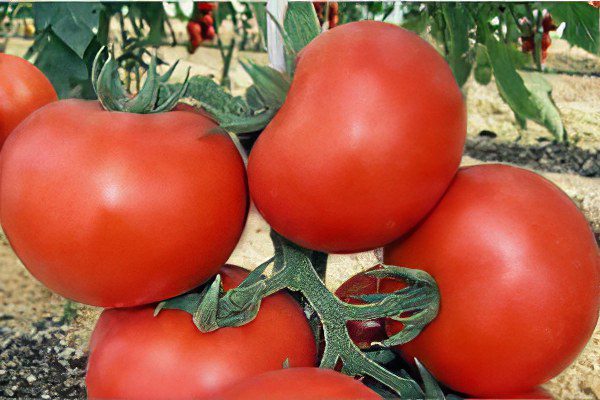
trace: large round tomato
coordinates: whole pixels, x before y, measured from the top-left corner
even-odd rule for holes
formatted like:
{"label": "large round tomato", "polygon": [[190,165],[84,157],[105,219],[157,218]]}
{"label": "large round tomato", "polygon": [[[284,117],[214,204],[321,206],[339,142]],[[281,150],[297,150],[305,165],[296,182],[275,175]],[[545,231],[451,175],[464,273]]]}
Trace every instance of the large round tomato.
{"label": "large round tomato", "polygon": [[249,157],[248,173],[251,195],[259,211],[276,231],[302,246],[326,252],[352,252],[376,248],[393,241],[412,227],[430,211],[446,189],[459,165],[466,133],[466,118],[464,101],[450,69],[439,53],[430,45],[415,34],[391,24],[371,21],[362,21],[342,25],[320,35],[300,52],[293,82],[284,105],[258,139]]}
{"label": "large round tomato", "polygon": [[[208,333],[202,333],[193,325],[191,314],[178,310],[163,310],[154,318],[152,306],[124,309],[110,309],[103,312],[92,335],[86,380],[89,398],[108,399],[211,399],[215,393],[243,379],[271,370],[281,369],[287,359],[292,367],[313,366],[316,362],[316,345],[311,329],[300,306],[286,293],[278,293],[264,299],[256,319],[241,327],[224,328]],[[225,266],[221,271],[225,290],[237,285],[247,276],[247,272],[238,267]]]}
{"label": "large round tomato", "polygon": [[[507,394],[525,392],[555,376],[571,363],[590,338],[596,323],[600,306],[600,258],[593,234],[585,218],[565,193],[551,183],[533,172],[505,165],[482,165],[461,169],[442,200],[413,233],[384,248],[385,263],[419,268],[429,272],[438,283],[441,297],[441,307],[438,317],[415,339],[399,349],[407,359],[418,358],[438,380],[457,391],[479,396]],[[388,333],[397,333],[402,327],[399,322],[387,321]],[[394,283],[385,280],[383,287],[387,286]]]}
{"label": "large round tomato", "polygon": [[287,400],[291,399],[298,400],[339,400],[346,399],[375,400],[382,399],[379,395],[358,381],[348,376],[332,370],[316,368],[290,368],[265,373],[245,380],[224,391],[217,399],[222,400]]}
{"label": "large round tomato", "polygon": [[5,143],[1,158],[0,220],[14,250],[32,274],[57,293],[80,302],[101,306],[129,306],[151,302],[174,296],[196,287],[214,275],[231,254],[242,232],[247,209],[247,190],[243,160],[228,135],[213,132],[217,127],[211,120],[196,113],[175,111],[167,113],[143,115],[104,111],[97,102],[66,100],[51,104],[35,113],[16,129]]}
{"label": "large round tomato", "polygon": [[0,53],[0,148],[13,129],[32,112],[49,103],[57,100],[57,95],[50,82],[39,69],[27,61],[19,57]]}

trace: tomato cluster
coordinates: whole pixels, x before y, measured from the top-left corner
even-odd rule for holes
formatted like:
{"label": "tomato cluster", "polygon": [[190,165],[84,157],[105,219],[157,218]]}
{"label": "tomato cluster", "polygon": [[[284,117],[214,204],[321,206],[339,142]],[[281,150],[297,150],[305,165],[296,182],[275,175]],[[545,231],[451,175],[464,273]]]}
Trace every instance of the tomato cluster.
{"label": "tomato cluster", "polygon": [[333,28],[337,26],[339,21],[339,8],[337,2],[313,2],[313,5],[317,14],[317,16],[321,25],[324,23],[326,18],[328,23],[328,28]]}
{"label": "tomato cluster", "polygon": [[[364,21],[343,25],[319,35],[301,51],[286,102],[260,136],[250,154],[247,169],[232,140],[206,115],[184,107],[158,114],[136,114],[104,110],[98,101],[58,100],[43,76],[31,65],[0,54],[0,72],[10,70],[10,80],[1,79],[0,94],[12,92],[11,80],[29,85],[29,90],[43,95],[21,103],[20,97],[0,105],[4,142],[0,159],[0,219],[9,242],[28,270],[49,288],[68,298],[106,308],[93,333],[86,381],[90,398],[152,399],[157,398],[380,398],[377,394],[358,381],[333,371],[317,370],[317,345],[301,308],[289,294],[280,292],[265,298],[255,319],[246,325],[202,333],[195,326],[197,315],[171,308],[154,315],[156,302],[193,290],[219,273],[225,292],[239,285],[248,274],[238,267],[224,266],[242,234],[250,199],[274,230],[300,246],[328,253],[348,253],[384,247],[384,263],[427,271],[437,282],[441,298],[439,315],[411,342],[394,348],[409,364],[417,357],[439,381],[454,391],[489,398],[540,397],[535,388],[564,369],[585,345],[595,327],[600,306],[600,256],[591,230],[583,215],[561,190],[535,173],[507,165],[484,165],[459,169],[466,133],[466,103],[447,63],[433,47],[415,34],[387,23]],[[335,292],[346,303],[361,304],[360,295],[401,291],[406,283],[361,272]],[[363,350],[405,329],[397,317],[348,322],[351,339]],[[207,22],[214,5],[200,2],[198,10]],[[554,28],[549,14],[543,30]]]}
{"label": "tomato cluster", "polygon": [[196,9],[192,18],[187,25],[187,30],[189,38],[188,52],[193,54],[203,41],[208,40],[212,40],[216,35],[215,30],[213,12],[217,5],[212,2],[198,2],[196,5]]}
{"label": "tomato cluster", "polygon": [[[523,53],[533,53],[535,50],[535,42],[534,38],[535,26],[530,22],[528,18],[524,17],[519,20],[519,25],[522,33],[521,40]],[[554,22],[551,15],[546,12],[543,17],[542,22],[542,29],[543,31],[541,41],[541,49],[542,61],[545,61],[547,57],[547,50],[550,46],[552,42],[550,36],[550,31],[556,31],[557,27]]]}

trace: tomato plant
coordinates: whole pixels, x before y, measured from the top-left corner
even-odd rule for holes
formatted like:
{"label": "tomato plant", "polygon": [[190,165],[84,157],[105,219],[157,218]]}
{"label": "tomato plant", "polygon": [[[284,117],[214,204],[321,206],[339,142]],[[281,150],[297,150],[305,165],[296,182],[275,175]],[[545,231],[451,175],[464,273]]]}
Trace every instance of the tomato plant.
{"label": "tomato plant", "polygon": [[[135,308],[105,310],[98,321],[90,342],[90,353],[86,379],[89,398],[168,399],[214,398],[214,394],[239,381],[267,371],[281,369],[286,361],[293,367],[312,367],[316,361],[316,347],[314,338],[302,310],[295,300],[285,293],[277,293],[264,302],[256,318],[252,323],[236,328],[224,328],[214,332],[202,333],[196,329],[189,314],[179,310],[161,310],[156,317],[152,305]],[[246,271],[236,266],[224,266],[220,272],[225,290],[237,286],[247,275]]]}
{"label": "tomato plant", "polygon": [[40,70],[22,58],[6,54],[0,53],[0,100],[0,144],[0,149],[8,136],[19,123],[36,110],[49,103],[57,100],[57,94],[49,81]]}
{"label": "tomato plant", "polygon": [[292,398],[298,400],[329,399],[352,399],[371,400],[382,399],[379,395],[358,381],[346,375],[331,370],[316,368],[288,368],[269,372],[247,379],[228,388],[216,398],[223,400],[259,400],[263,399],[278,400],[286,400]]}
{"label": "tomato plant", "polygon": [[[416,224],[438,201],[458,168],[466,133],[465,106],[459,89],[447,64],[434,48],[413,33],[389,24],[370,21],[362,21],[339,26],[318,36],[300,53],[293,81],[283,106],[258,139],[249,157],[248,173],[251,196],[260,212],[276,231],[304,247],[327,252],[353,252],[372,249],[394,240]],[[403,55],[401,61],[388,55],[393,53]]]}
{"label": "tomato plant", "polygon": [[[442,200],[414,232],[384,248],[385,263],[418,267],[431,274],[438,283],[441,299],[439,315],[418,337],[398,349],[409,360],[416,357],[423,362],[437,379],[454,390],[480,396],[525,392],[555,376],[570,364],[588,341],[595,327],[600,306],[600,258],[593,234],[585,218],[569,198],[555,186],[538,175],[523,169],[504,165],[484,165],[461,169]],[[393,334],[402,330],[402,322],[390,320],[387,325],[388,333]],[[387,290],[395,284],[385,281],[382,286]]]}
{"label": "tomato plant", "polygon": [[[364,295],[381,293],[381,279],[377,277],[364,272],[362,272],[353,276],[347,280],[336,290],[335,295],[343,301],[352,304],[365,304],[365,302],[358,297]],[[359,348],[364,349],[370,348],[373,342],[381,342],[388,338],[385,329],[385,318],[378,318],[378,319],[362,321],[349,321],[347,324],[350,337]],[[380,267],[376,266],[367,271],[378,269]]]}
{"label": "tomato plant", "polygon": [[[198,113],[176,111],[154,114],[137,114],[107,111],[96,101],[63,100],[44,107],[18,128],[5,144],[1,159],[0,220],[13,249],[31,273],[51,289],[68,298],[88,304],[108,307],[137,305],[160,300],[186,292],[211,278],[231,254],[242,232],[248,207],[244,163],[234,144],[226,133],[215,133],[217,126],[212,120]],[[102,95],[100,99],[109,104],[130,104],[120,101],[112,102]],[[148,87],[140,92],[142,98],[153,91]],[[104,76],[110,78],[112,71],[103,68]],[[99,82],[99,92],[108,84]]]}

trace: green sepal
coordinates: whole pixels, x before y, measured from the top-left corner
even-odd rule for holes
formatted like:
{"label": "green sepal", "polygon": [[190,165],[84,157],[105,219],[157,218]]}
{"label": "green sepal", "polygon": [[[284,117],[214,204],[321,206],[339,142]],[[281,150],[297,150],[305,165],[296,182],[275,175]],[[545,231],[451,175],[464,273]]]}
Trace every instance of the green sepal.
{"label": "green sepal", "polygon": [[283,104],[290,87],[291,82],[288,76],[272,68],[255,64],[252,61],[240,62],[244,69],[253,80],[255,89],[265,107],[272,109],[279,109]]}
{"label": "green sepal", "polygon": [[220,275],[217,275],[211,283],[204,286],[201,292],[188,293],[159,303],[155,310],[155,315],[166,309],[179,309],[192,315],[192,319],[196,327],[202,332],[210,332],[223,327],[233,327],[243,325],[253,320],[259,312],[261,301],[267,286],[263,273],[273,260],[271,258],[251,272],[248,276],[235,290],[225,291],[223,289]]}
{"label": "green sepal", "polygon": [[423,386],[426,398],[427,399],[445,399],[445,395],[439,385],[435,379],[423,365],[419,360],[415,358],[414,360],[417,367],[420,375],[423,382]]}
{"label": "green sepal", "polygon": [[[151,61],[144,84],[136,96],[132,97],[125,89],[120,79],[118,70],[119,64],[107,48],[103,46],[95,57],[92,69],[92,83],[99,100],[106,110],[143,114],[165,112],[170,110],[176,106],[182,96],[188,90],[189,68],[183,84],[176,90],[170,90],[167,86],[167,82],[177,64],[176,62],[162,77],[157,71],[157,59],[156,54],[152,55]],[[162,88],[163,95],[159,96]],[[168,95],[164,96],[165,90]]]}

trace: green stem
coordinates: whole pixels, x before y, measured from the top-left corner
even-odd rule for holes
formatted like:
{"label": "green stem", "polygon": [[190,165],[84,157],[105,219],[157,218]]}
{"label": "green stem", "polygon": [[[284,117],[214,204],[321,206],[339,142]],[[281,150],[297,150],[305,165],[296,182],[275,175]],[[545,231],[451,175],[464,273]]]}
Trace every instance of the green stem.
{"label": "green stem", "polygon": [[[345,370],[352,375],[369,375],[389,387],[397,390],[399,395],[414,399],[421,397],[423,393],[415,382],[395,375],[368,358],[352,341],[347,330],[346,322],[355,319],[352,311],[353,307],[343,302],[328,290],[317,274],[307,257],[304,262],[296,263],[292,280],[287,284],[290,289],[301,292],[318,315],[323,325],[326,346],[320,366],[322,368],[334,369],[338,360],[342,361]],[[284,246],[284,252],[291,249]]]}
{"label": "green stem", "polygon": [[[219,277],[201,292],[188,294],[160,303],[156,310],[169,309],[181,309],[193,315],[193,321],[201,332],[209,332],[227,326],[241,326],[253,320],[258,313],[263,298],[286,287],[301,294],[321,321],[325,342],[324,354],[320,363],[321,368],[335,369],[340,360],[342,364],[342,371],[352,376],[370,376],[391,389],[403,398],[421,399],[426,396],[416,382],[407,375],[398,376],[389,371],[370,358],[353,343],[348,331],[347,322],[351,321],[390,317],[403,321],[405,327],[402,331],[386,340],[383,345],[392,345],[405,343],[415,337],[436,315],[439,305],[439,292],[433,278],[422,271],[386,266],[368,273],[380,278],[398,278],[409,285],[393,293],[366,295],[362,297],[366,304],[358,305],[345,303],[328,290],[316,270],[324,271],[327,258],[326,254],[305,249],[289,241],[272,230],[271,235],[275,250],[274,258],[262,264],[249,275],[238,287],[224,292]],[[263,272],[274,259],[274,268],[270,276],[264,277]],[[408,316],[402,317],[406,311],[415,311]]]}

